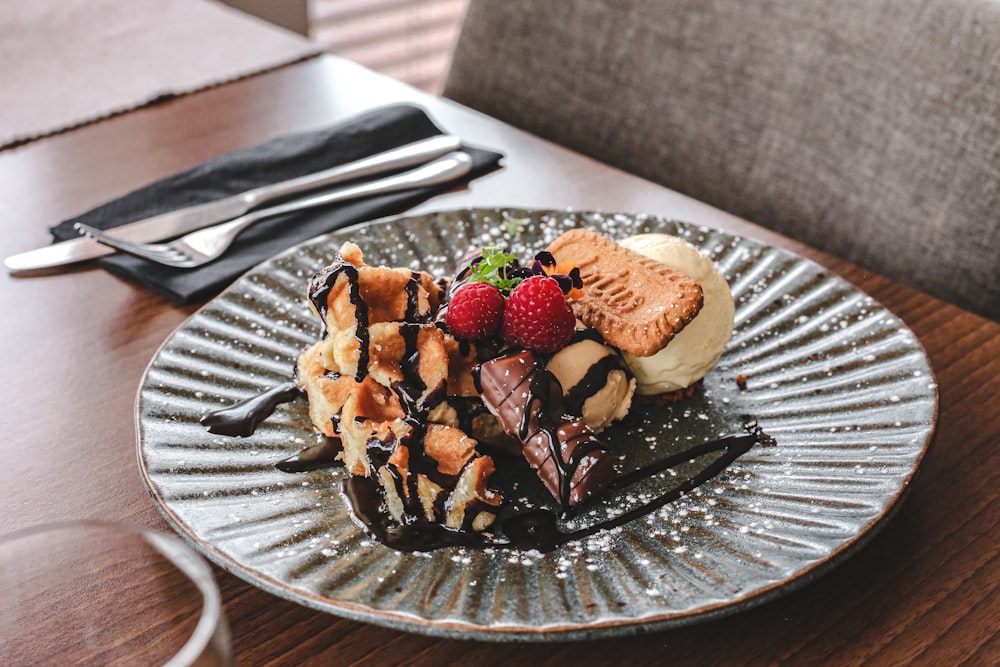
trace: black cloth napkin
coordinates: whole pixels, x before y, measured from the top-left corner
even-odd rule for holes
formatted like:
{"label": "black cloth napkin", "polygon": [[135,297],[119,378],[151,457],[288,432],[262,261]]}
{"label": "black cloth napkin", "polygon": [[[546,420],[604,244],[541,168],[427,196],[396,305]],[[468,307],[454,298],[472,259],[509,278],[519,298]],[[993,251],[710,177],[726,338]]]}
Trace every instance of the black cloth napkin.
{"label": "black cloth napkin", "polygon": [[[153,183],[61,223],[50,230],[57,242],[79,236],[73,225],[79,221],[102,230],[169,211],[226,197],[258,186],[273,183],[318,171],[443,133],[422,108],[409,105],[393,105],[368,112],[329,128],[279,137],[261,144],[218,156],[188,170]],[[222,258],[196,269],[176,269],[119,253],[98,259],[98,264],[113,273],[183,304],[197,302],[213,296],[254,265],[300,242],[352,224],[402,212],[457,184],[453,183],[371,197],[265,219],[245,230]],[[459,183],[466,182],[498,168],[502,154],[473,147],[463,147],[473,159],[473,170]]]}

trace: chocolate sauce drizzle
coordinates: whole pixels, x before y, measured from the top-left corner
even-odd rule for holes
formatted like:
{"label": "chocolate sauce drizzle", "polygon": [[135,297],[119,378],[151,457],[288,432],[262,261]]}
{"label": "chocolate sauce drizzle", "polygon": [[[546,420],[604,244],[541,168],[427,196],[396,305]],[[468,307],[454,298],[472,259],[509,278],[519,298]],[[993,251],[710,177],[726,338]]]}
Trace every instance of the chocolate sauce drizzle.
{"label": "chocolate sauce drizzle", "polygon": [[567,412],[576,415],[583,414],[584,403],[606,385],[609,375],[616,370],[625,373],[626,377],[631,377],[628,368],[619,356],[615,354],[608,354],[589,367],[583,378],[572,387],[568,388],[565,393],[564,399]]}
{"label": "chocolate sauce drizzle", "polygon": [[399,551],[427,551],[451,546],[522,550],[536,550],[545,554],[561,546],[634,521],[680,498],[717,475],[756,444],[772,442],[760,429],[754,429],[745,434],[727,436],[717,440],[700,444],[618,477],[606,489],[605,496],[699,457],[721,452],[719,456],[693,475],[680,481],[651,500],[610,519],[599,521],[576,530],[564,530],[559,527],[560,516],[550,509],[539,509],[517,512],[501,520],[497,535],[453,530],[437,524],[405,525],[395,524],[386,514],[380,504],[377,481],[361,477],[351,477],[345,484],[345,493],[355,515],[380,542]]}
{"label": "chocolate sauce drizzle", "polygon": [[258,395],[230,407],[211,412],[201,418],[200,423],[208,427],[209,432],[220,435],[244,437],[252,435],[258,424],[271,415],[278,405],[289,402],[305,394],[295,382],[290,381],[272,388]]}
{"label": "chocolate sauce drizzle", "polygon": [[650,501],[608,520],[597,522],[586,527],[570,531],[561,531],[556,513],[545,509],[534,510],[513,515],[502,523],[502,529],[507,539],[506,543],[496,542],[490,546],[523,549],[535,549],[542,552],[550,551],[564,544],[582,539],[600,532],[624,525],[642,517],[678,499],[716,476],[754,445],[770,439],[757,428],[745,434],[727,436],[713,441],[700,444],[649,465],[619,476],[608,485],[605,493],[622,490],[638,482],[699,457],[718,452],[724,453],[692,476],[679,482]]}
{"label": "chocolate sauce drizzle", "polygon": [[407,306],[404,317],[404,320],[411,323],[419,321],[427,321],[430,316],[421,317],[419,311],[419,289],[421,285],[419,273],[411,270],[411,276],[404,288],[407,298]]}
{"label": "chocolate sauce drizzle", "polygon": [[290,457],[276,463],[275,467],[282,472],[291,473],[301,473],[335,466],[343,464],[337,458],[343,450],[342,441],[337,437],[324,437],[321,442],[304,448]]}
{"label": "chocolate sauce drizzle", "polygon": [[[549,399],[554,393],[558,396],[561,392],[561,387],[551,372],[540,366],[535,371],[531,379],[524,409],[518,429],[518,437],[524,443],[530,438],[544,439],[557,472],[558,500],[563,507],[570,507],[574,478],[583,461],[590,456],[610,456],[610,448],[588,429],[583,427],[568,429],[564,428],[568,420],[564,416],[568,411],[556,409],[556,413],[563,421],[554,420],[548,415],[554,406]],[[537,419],[538,430],[534,434],[530,432],[533,419]],[[564,455],[564,451],[570,452],[568,456]]]}
{"label": "chocolate sauce drizzle", "polygon": [[355,378],[357,382],[362,382],[368,373],[370,340],[368,307],[360,293],[360,282],[358,269],[353,265],[345,261],[338,255],[337,260],[313,276],[308,286],[308,297],[326,327],[329,294],[341,274],[348,278],[348,292],[349,300],[354,310],[355,322],[355,336],[359,345],[358,369]]}
{"label": "chocolate sauce drizzle", "polygon": [[377,480],[359,476],[350,476],[344,481],[343,490],[355,516],[379,542],[396,550],[410,552],[424,552],[450,546],[465,547],[483,547],[488,545],[483,536],[466,527],[461,530],[451,529],[441,524],[426,522],[417,522],[405,524],[396,523],[385,510],[383,498]]}

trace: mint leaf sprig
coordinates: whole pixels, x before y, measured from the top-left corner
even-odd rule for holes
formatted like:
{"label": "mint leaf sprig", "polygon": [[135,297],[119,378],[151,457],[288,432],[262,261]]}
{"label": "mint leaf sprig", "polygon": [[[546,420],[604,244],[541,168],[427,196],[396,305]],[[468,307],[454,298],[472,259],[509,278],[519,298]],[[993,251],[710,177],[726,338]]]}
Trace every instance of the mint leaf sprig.
{"label": "mint leaf sprig", "polygon": [[470,282],[485,282],[491,284],[506,294],[525,278],[513,270],[519,268],[515,254],[505,252],[501,246],[491,245],[482,248],[482,259],[475,263],[471,268]]}

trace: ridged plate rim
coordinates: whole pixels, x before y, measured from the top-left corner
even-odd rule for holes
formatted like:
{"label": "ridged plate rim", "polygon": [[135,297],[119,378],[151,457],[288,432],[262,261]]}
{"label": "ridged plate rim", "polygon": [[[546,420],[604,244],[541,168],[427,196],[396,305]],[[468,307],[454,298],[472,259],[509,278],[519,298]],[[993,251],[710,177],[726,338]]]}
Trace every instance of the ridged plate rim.
{"label": "ridged plate rim", "polygon": [[[136,398],[137,455],[142,478],[160,512],[180,535],[217,565],[264,590],[315,609],[356,620],[435,636],[496,641],[564,641],[628,635],[680,626],[744,610],[800,587],[838,564],[870,540],[897,510],[931,441],[937,418],[937,387],[921,344],[903,323],[873,299],[810,260],[748,238],[653,215],[511,208],[451,210],[368,222],[303,243],[254,268],[184,322],[161,346],[144,373]],[[586,226],[617,237],[645,230],[680,234],[727,267],[737,302],[737,331],[721,362],[705,380],[706,403],[695,406],[672,437],[651,435],[655,444],[680,441],[690,431],[705,439],[732,425],[743,408],[778,410],[785,401],[816,408],[780,378],[801,368],[823,368],[821,353],[834,349],[838,354],[826,360],[827,375],[818,372],[802,377],[807,389],[831,387],[834,398],[810,419],[754,413],[778,439],[778,459],[757,447],[712,483],[654,517],[649,529],[630,525],[622,532],[590,538],[597,542],[510,562],[496,555],[445,549],[429,556],[400,554],[375,543],[346,555],[314,535],[332,525],[341,537],[363,545],[366,541],[333,489],[317,490],[313,485],[335,486],[337,471],[311,474],[308,487],[275,482],[271,464],[310,441],[301,406],[279,411],[264,435],[235,439],[209,435],[197,422],[198,416],[289,378],[295,344],[307,345],[320,327],[301,323],[307,269],[318,270],[344,240],[358,241],[370,259],[390,260],[401,254],[446,268],[472,243],[500,239],[534,249],[569,226]],[[495,610],[468,592],[483,582],[464,579],[463,598],[442,612],[439,593],[447,586],[457,587],[467,571],[477,572],[500,597],[519,592],[526,598]],[[262,507],[261,495],[276,504],[279,518],[290,512],[290,525],[249,527],[250,545],[240,522]],[[871,432],[880,442],[868,445],[863,432],[833,419],[829,437],[815,422],[844,413],[866,419],[878,415]],[[403,564],[402,579],[413,591],[381,593],[377,573],[385,563]],[[301,553],[279,541],[261,549],[259,540],[290,529],[311,537]],[[804,552],[775,567],[746,545],[773,540],[771,558],[788,558],[787,550]],[[198,364],[219,360],[237,365],[226,385]],[[769,486],[814,484],[826,494],[781,496]],[[498,231],[507,215],[529,221],[516,240]],[[373,591],[348,583],[352,566],[372,553],[380,554],[356,575]],[[348,571],[331,576],[296,574],[326,562]],[[727,517],[764,512],[764,527],[737,524]],[[856,383],[866,401],[852,406],[845,382]],[[544,600],[538,585],[563,596],[563,607]],[[825,439],[830,441],[826,460],[812,460],[812,451]],[[687,598],[687,606],[677,608],[657,586]],[[748,369],[750,388],[739,390],[732,375]],[[219,467],[219,458],[246,466],[235,471]],[[396,249],[374,248],[366,240],[398,243]],[[523,572],[534,568],[544,571],[532,583]],[[790,370],[780,364],[790,354],[799,365]],[[754,386],[760,378],[778,378],[767,386]],[[655,428],[673,430],[669,418]]]}

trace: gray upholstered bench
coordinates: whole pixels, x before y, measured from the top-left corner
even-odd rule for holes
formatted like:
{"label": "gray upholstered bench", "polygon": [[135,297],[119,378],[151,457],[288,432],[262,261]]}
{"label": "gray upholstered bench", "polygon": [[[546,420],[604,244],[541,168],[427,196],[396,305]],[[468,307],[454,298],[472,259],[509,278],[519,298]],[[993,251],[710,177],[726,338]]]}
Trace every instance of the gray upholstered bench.
{"label": "gray upholstered bench", "polygon": [[561,2],[471,0],[447,82],[444,95],[503,120],[990,317],[1000,320],[1000,2],[985,0],[778,0],[762,3],[733,0],[584,0]]}

